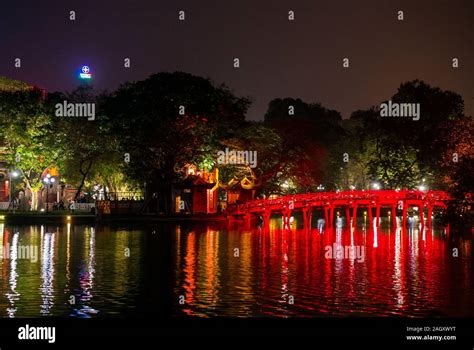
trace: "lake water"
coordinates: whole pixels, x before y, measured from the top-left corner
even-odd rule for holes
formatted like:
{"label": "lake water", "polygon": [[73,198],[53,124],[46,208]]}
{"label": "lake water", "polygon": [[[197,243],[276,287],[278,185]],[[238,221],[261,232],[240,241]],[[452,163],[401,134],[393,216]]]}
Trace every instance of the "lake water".
{"label": "lake water", "polygon": [[131,227],[91,226],[68,224],[57,226],[14,226],[0,223],[0,240],[6,249],[0,262],[0,317],[32,317],[51,316],[92,318],[99,317],[142,317],[150,314],[165,316],[293,317],[350,316],[474,316],[474,260],[472,235],[457,236],[440,226],[433,230],[407,229],[391,229],[383,219],[380,229],[342,227],[322,232],[315,228],[308,230],[295,220],[290,231],[282,229],[281,220],[274,218],[268,228],[237,225],[197,223],[137,225]]}

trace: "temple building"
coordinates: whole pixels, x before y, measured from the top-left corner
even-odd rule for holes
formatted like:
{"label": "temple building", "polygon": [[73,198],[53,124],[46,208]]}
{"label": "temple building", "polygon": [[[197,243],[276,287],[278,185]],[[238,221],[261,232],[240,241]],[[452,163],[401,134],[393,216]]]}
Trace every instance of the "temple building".
{"label": "temple building", "polygon": [[6,168],[6,164],[0,160],[0,203],[4,202],[8,202],[9,200],[10,181],[8,176],[8,172]]}
{"label": "temple building", "polygon": [[246,177],[242,179],[233,178],[225,184],[219,177],[219,171],[217,167],[209,171],[203,170],[199,170],[193,165],[188,165],[185,169],[186,175],[184,179],[178,183],[174,185],[172,202],[174,206],[173,213],[194,214],[215,214],[225,210],[237,204],[244,203],[250,200],[254,199],[256,190],[258,186],[253,180]]}
{"label": "temple building", "polygon": [[174,203],[174,208],[173,212],[178,213],[201,214],[214,214],[218,212],[218,170],[216,169],[210,172],[203,170],[198,170],[194,165],[188,165],[185,170],[186,172],[186,177],[174,186],[172,202]]}

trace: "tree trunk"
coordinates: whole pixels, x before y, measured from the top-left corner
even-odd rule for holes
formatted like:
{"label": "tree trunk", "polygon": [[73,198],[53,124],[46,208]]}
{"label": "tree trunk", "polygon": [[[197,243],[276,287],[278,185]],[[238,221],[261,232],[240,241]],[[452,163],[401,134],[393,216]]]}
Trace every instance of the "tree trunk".
{"label": "tree trunk", "polygon": [[34,190],[30,189],[31,195],[31,208],[29,208],[33,211],[37,211],[39,202],[38,204],[39,195],[38,197],[39,191],[40,190]]}
{"label": "tree trunk", "polygon": [[[79,185],[74,198],[75,200],[76,201],[77,201],[84,185],[86,178],[92,166],[92,160],[88,159],[81,162],[81,163],[79,171],[81,173],[82,177],[80,185]],[[83,170],[83,166],[87,161],[87,165],[86,170]]]}

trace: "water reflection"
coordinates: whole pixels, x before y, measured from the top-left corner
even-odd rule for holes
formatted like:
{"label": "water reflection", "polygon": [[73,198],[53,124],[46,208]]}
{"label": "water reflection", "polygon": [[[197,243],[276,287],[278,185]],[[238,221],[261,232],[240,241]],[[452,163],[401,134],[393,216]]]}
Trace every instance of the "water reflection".
{"label": "water reflection", "polygon": [[71,316],[82,318],[90,318],[92,314],[95,314],[99,311],[90,307],[89,304],[93,297],[94,282],[95,264],[95,231],[93,227],[89,228],[86,228],[84,234],[84,254],[86,259],[81,262],[78,275],[79,275],[79,282],[80,288],[76,291],[74,300],[77,307],[73,309]]}
{"label": "water reflection", "polygon": [[15,233],[13,236],[12,243],[11,247],[7,247],[3,252],[7,252],[9,248],[10,250],[9,254],[10,262],[9,287],[10,289],[6,296],[9,302],[9,306],[7,310],[8,317],[14,317],[16,311],[15,302],[19,300],[20,295],[17,291],[17,280],[18,276],[17,269],[18,245],[19,234]]}
{"label": "water reflection", "polygon": [[[145,233],[140,231],[117,231],[104,228],[97,234],[95,227],[68,224],[63,227],[33,226],[6,226],[0,223],[0,240],[3,254],[0,263],[0,317],[14,317],[67,316],[77,317],[126,316],[135,305],[130,301],[140,299],[144,282],[140,273],[143,269],[142,250],[144,246],[142,240]],[[124,256],[124,249],[115,247],[114,242],[122,243],[124,247],[133,247],[133,257]],[[36,247],[38,253],[35,260],[33,255],[27,254]],[[101,256],[96,255],[98,250],[102,252]],[[120,273],[127,270],[130,273]]]}
{"label": "water reflection", "polygon": [[53,282],[54,278],[54,242],[55,234],[48,232],[44,233],[43,227],[42,226],[41,239],[42,244],[41,251],[41,279],[42,281],[40,289],[41,296],[42,300],[41,309],[41,315],[46,316],[50,314],[50,309],[53,307],[54,303]]}
{"label": "water reflection", "polygon": [[[0,317],[28,317],[51,316],[74,317],[132,317],[154,312],[156,304],[168,302],[163,308],[172,315],[205,317],[220,316],[236,317],[261,316],[293,317],[330,316],[474,316],[474,260],[472,248],[472,235],[458,236],[450,234],[449,227],[411,225],[410,227],[393,229],[385,217],[378,226],[365,218],[367,226],[346,225],[346,219],[333,228],[324,227],[304,228],[301,220],[295,217],[289,228],[284,228],[280,219],[272,220],[270,226],[249,228],[224,224],[157,224],[151,229],[99,227],[69,224],[62,226],[12,226],[0,224],[0,243],[9,250],[0,262]],[[38,246],[38,258],[36,262],[24,258],[24,246]]]}
{"label": "water reflection", "polygon": [[[342,224],[321,231],[321,227],[305,230],[300,223],[294,222],[289,229],[285,229],[279,219],[273,220],[268,228],[255,228],[250,231],[238,226],[217,231],[204,227],[187,230],[180,228],[175,237],[173,249],[176,253],[176,273],[175,294],[186,296],[183,304],[176,303],[176,313],[203,317],[216,316],[258,316],[267,315],[283,317],[302,316],[348,316],[381,316],[400,315],[413,317],[430,315],[447,316],[474,316],[474,305],[472,237],[460,237],[453,241],[447,239],[444,228],[428,228],[424,225],[412,225],[406,229],[394,228],[385,217],[378,226],[375,221],[368,228]],[[346,258],[325,258],[325,252],[328,246],[363,251],[365,256],[362,260],[350,255]],[[460,247],[461,254],[456,259],[452,255],[452,247]],[[235,248],[240,250],[240,258],[233,255]]]}

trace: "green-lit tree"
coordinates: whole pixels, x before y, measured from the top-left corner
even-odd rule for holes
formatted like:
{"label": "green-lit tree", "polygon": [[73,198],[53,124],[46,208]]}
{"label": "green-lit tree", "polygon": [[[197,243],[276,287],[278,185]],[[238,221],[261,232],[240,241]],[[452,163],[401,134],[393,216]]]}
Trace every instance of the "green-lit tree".
{"label": "green-lit tree", "polygon": [[246,178],[252,183],[253,188],[257,190],[259,194],[264,194],[266,195],[279,192],[279,176],[286,165],[282,160],[284,152],[281,147],[283,142],[280,137],[274,130],[263,125],[262,123],[252,122],[242,126],[232,137],[221,141],[221,151],[226,147],[232,150],[255,151],[257,156],[256,166],[253,169],[250,164],[228,165],[217,165],[220,172],[220,181],[225,184],[234,179],[239,181]]}
{"label": "green-lit tree", "polygon": [[442,175],[439,170],[439,162],[443,148],[434,142],[435,141],[443,123],[464,118],[463,109],[463,99],[457,94],[450,91],[444,91],[418,80],[415,80],[401,84],[396,94],[392,96],[391,101],[399,103],[420,103],[420,118],[417,122],[409,118],[382,118],[376,106],[364,111],[357,111],[352,114],[351,120],[357,121],[358,125],[352,134],[362,146],[355,158],[359,158],[367,149],[373,149],[368,155],[368,168],[370,178],[384,183],[386,187],[391,188],[403,187],[412,188],[420,185],[423,179],[432,187],[438,188],[442,186]]}
{"label": "green-lit tree", "polygon": [[55,115],[55,106],[59,103],[88,103],[95,104],[95,110],[96,114],[94,120],[83,117],[53,117],[53,131],[54,135],[51,140],[51,144],[57,151],[59,164],[63,180],[77,187],[75,198],[77,199],[85,188],[87,184],[91,185],[97,182],[105,185],[114,183],[113,179],[119,177],[122,169],[123,158],[118,149],[118,140],[120,136],[112,133],[109,118],[103,113],[103,104],[107,96],[105,93],[95,94],[92,85],[81,85],[70,93],[65,94],[59,93],[49,94],[47,102],[49,115]]}
{"label": "green-lit tree", "polygon": [[52,131],[51,118],[45,111],[43,95],[41,91],[33,89],[15,91],[0,91],[0,139],[6,150],[5,156],[9,167],[19,171],[27,193],[31,194],[31,207],[35,211],[38,207],[38,193],[43,185],[42,180],[43,172],[49,167],[55,165],[59,154],[56,149],[51,147],[50,143]]}

